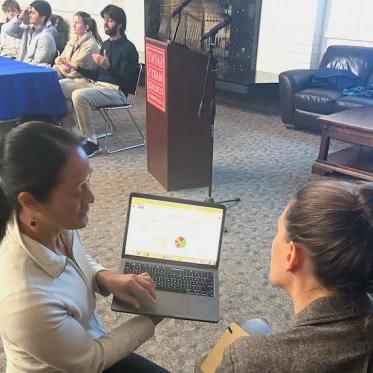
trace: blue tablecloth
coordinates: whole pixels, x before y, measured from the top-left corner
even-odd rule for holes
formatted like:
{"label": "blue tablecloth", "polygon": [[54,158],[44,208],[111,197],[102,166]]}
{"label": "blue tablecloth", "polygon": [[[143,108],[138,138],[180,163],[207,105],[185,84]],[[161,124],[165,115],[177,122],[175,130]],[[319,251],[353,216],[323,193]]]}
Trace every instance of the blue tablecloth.
{"label": "blue tablecloth", "polygon": [[66,114],[66,107],[64,97],[56,73],[53,69],[31,65],[3,57],[0,57],[0,121],[18,118],[28,114],[35,115],[43,114],[61,117]]}

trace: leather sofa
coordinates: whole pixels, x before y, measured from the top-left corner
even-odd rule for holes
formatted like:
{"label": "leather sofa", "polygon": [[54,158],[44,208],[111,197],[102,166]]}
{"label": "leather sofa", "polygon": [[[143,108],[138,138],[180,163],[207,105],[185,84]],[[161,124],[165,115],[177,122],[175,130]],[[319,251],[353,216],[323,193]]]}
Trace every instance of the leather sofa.
{"label": "leather sofa", "polygon": [[[317,70],[298,69],[282,72],[279,76],[281,114],[282,120],[286,127],[295,129],[302,128],[321,131],[317,118],[321,115],[326,115],[341,111],[360,107],[368,105],[373,107],[373,98],[358,96],[346,96],[342,94],[342,90],[339,90],[334,87],[315,87],[313,83],[313,76]],[[373,48],[354,46],[331,46],[327,48],[318,68],[329,68],[349,71],[359,77],[358,86],[373,87]]]}

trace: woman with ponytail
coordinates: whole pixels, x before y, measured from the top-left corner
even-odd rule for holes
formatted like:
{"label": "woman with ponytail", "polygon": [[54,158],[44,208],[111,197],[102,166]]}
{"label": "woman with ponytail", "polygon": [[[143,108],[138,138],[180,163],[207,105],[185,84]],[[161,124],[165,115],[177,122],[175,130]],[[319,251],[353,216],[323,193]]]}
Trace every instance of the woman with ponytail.
{"label": "woman with ponytail", "polygon": [[68,78],[73,79],[82,77],[79,73],[70,69],[66,64],[66,62],[70,61],[78,64],[79,67],[89,69],[95,69],[97,65],[93,62],[92,53],[99,53],[99,47],[102,43],[102,39],[98,33],[96,21],[87,13],[79,10],[73,17],[73,37],[68,42],[61,55],[56,58],[54,67],[57,71],[60,79]]}
{"label": "woman with ponytail", "polygon": [[[372,300],[369,294],[373,293],[373,183],[356,184],[329,180],[306,184],[289,202],[278,221],[277,233],[273,241],[269,276],[273,285],[282,289],[290,298],[294,312],[294,316],[288,328],[283,331],[272,334],[251,336],[241,338],[225,349],[223,361],[217,371],[222,373],[273,372],[335,372],[364,373],[373,372],[373,323],[371,322]],[[247,326],[256,325],[249,321],[242,325]]]}
{"label": "woman with ponytail", "polygon": [[92,170],[78,139],[68,131],[46,123],[32,122],[17,127],[8,134],[0,147],[0,319],[0,334],[7,360],[6,373],[57,372],[76,372],[87,373],[110,372],[166,372],[162,368],[132,352],[154,334],[155,325],[161,320],[142,316],[134,317],[106,333],[95,309],[95,294],[107,295],[112,294],[133,306],[139,307],[135,293],[151,303],[156,301],[153,281],[148,274],[134,275],[123,275],[105,269],[84,253],[77,230],[87,225],[89,206],[95,201],[89,183]]}

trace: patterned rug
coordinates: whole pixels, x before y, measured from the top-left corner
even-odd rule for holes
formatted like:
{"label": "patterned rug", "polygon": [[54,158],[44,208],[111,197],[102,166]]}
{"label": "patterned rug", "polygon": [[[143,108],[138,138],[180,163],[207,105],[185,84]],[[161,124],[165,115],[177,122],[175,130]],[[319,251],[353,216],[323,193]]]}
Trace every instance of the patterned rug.
{"label": "patterned rug", "polygon": [[[312,164],[318,153],[320,135],[285,129],[280,120],[278,99],[219,95],[215,127],[214,165],[213,172],[213,196],[218,200],[240,197],[242,202],[227,205],[226,227],[228,232],[224,234],[220,272],[220,322],[216,324],[167,319],[158,326],[154,337],[136,351],[173,372],[192,372],[195,361],[200,355],[212,346],[225,327],[232,321],[242,321],[248,318],[264,317],[276,328],[282,328],[292,315],[289,302],[284,294],[271,286],[268,280],[268,272],[272,239],[275,233],[277,219],[288,200],[298,188],[311,179],[318,178],[310,173]],[[91,164],[93,168],[92,185],[96,200],[90,211],[90,224],[81,233],[84,245],[88,253],[109,268],[115,269],[119,267],[128,196],[131,191],[136,191],[202,200],[207,196],[207,188],[195,189],[167,193],[146,170],[146,151],[143,147],[112,155],[102,154],[92,158]],[[98,298],[98,309],[108,330],[131,316],[112,312],[110,308],[111,299]],[[133,113],[139,123],[145,128],[145,110],[144,89],[141,89],[140,96]],[[5,357],[0,351],[0,371],[5,371]],[[126,139],[136,135],[125,130]]]}

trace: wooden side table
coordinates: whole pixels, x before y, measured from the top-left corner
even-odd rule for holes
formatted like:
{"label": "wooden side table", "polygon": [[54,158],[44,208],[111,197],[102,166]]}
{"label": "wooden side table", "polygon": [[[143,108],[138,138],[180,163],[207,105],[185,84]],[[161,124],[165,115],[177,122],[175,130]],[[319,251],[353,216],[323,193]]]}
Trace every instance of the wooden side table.
{"label": "wooden side table", "polygon": [[[373,107],[363,107],[365,108],[353,109],[329,115],[321,116],[319,119],[321,123],[322,134],[318,158],[313,165],[312,170],[313,173],[321,175],[332,172],[336,172],[344,174],[369,181],[373,181]],[[355,145],[339,151],[328,155],[330,139],[336,139],[350,143]]]}

